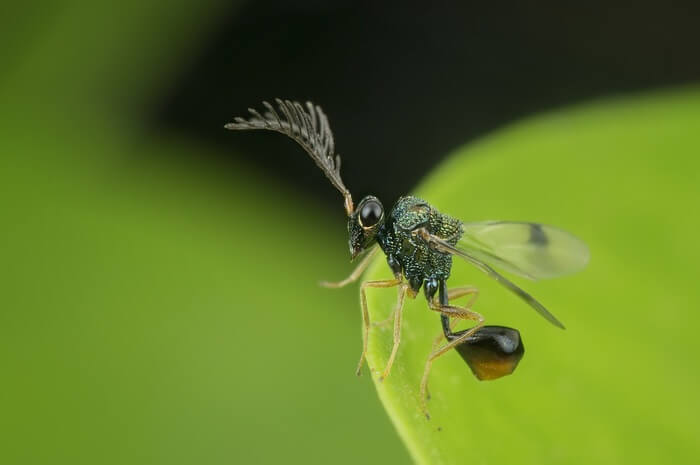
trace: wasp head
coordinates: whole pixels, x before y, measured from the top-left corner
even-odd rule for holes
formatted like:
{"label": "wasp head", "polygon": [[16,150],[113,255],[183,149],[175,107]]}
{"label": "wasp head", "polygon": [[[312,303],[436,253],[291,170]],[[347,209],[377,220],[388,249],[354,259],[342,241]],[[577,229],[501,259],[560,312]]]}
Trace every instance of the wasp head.
{"label": "wasp head", "polygon": [[384,210],[380,200],[373,196],[367,196],[360,201],[357,207],[348,218],[349,247],[351,255],[353,259],[363,251],[372,245],[376,240],[376,235],[384,221]]}

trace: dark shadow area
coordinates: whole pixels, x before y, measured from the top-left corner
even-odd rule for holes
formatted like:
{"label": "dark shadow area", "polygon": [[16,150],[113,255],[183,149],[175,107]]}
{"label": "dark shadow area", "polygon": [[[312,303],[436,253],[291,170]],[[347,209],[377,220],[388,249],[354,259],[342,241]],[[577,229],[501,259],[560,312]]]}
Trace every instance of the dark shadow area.
{"label": "dark shadow area", "polygon": [[221,127],[234,116],[244,116],[248,107],[278,96],[302,100],[310,99],[325,108],[335,134],[337,150],[343,157],[343,177],[356,198],[372,192],[388,203],[407,191],[450,150],[511,121],[544,110],[596,97],[700,80],[700,62],[698,58],[700,3],[613,4],[603,1],[586,2],[573,7],[552,1],[535,5],[485,2],[444,4],[379,2],[358,6],[356,2],[327,2],[308,0],[289,4],[283,1],[251,2],[223,17],[204,48],[177,80],[174,92],[154,110],[153,125],[179,131],[247,155],[275,175],[327,197],[329,202],[339,203],[314,165],[285,138],[268,134],[232,134]]}

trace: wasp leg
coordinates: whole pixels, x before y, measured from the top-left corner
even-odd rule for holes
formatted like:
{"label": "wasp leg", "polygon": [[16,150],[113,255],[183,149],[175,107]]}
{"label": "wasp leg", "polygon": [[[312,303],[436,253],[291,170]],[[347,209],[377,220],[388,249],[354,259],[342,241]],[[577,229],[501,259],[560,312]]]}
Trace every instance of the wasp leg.
{"label": "wasp leg", "polygon": [[384,319],[380,321],[372,323],[372,326],[377,327],[381,327],[385,326],[394,320],[395,314],[395,309],[394,309],[387,318]]}
{"label": "wasp leg", "polygon": [[400,334],[403,308],[407,292],[409,288],[409,285],[405,283],[399,283],[398,298],[396,306],[393,312],[394,316],[394,321],[393,342],[392,351],[386,366],[379,380],[383,381],[389,374],[398,350],[400,343]]}
{"label": "wasp leg", "polygon": [[[439,346],[445,336],[444,335],[442,329],[440,332],[435,338],[432,344],[431,349],[431,353],[435,352],[435,351]],[[430,400],[431,396],[429,388],[426,381],[425,391],[425,395],[424,397],[426,400]],[[448,318],[448,324],[451,328],[451,322]]]}
{"label": "wasp leg", "polygon": [[[465,286],[451,289],[447,293],[449,301],[468,295],[472,296],[464,306],[465,309],[470,309],[479,295],[479,289],[472,286]],[[444,330],[441,330],[434,340],[431,347],[431,353],[435,351],[446,336]],[[448,317],[448,322],[447,326],[448,332],[451,332],[453,320]],[[429,400],[431,396],[426,381],[426,387],[425,398]],[[434,305],[439,305],[436,301]],[[433,298],[436,299],[437,295]]]}
{"label": "wasp leg", "polygon": [[479,289],[475,287],[471,286],[464,286],[462,287],[453,288],[448,290],[448,299],[449,301],[460,298],[466,295],[470,295],[472,296],[464,307],[470,309],[473,304],[477,298],[479,294]]}
{"label": "wasp leg", "polygon": [[[479,289],[472,286],[464,286],[451,289],[447,293],[449,302],[467,295],[471,295],[471,297],[463,308],[467,309],[471,309],[479,294]],[[434,341],[431,350],[434,351],[445,336],[444,331],[441,331]],[[448,328],[451,330],[452,319],[450,319],[450,324]],[[439,305],[436,301],[433,305]],[[434,301],[435,299],[437,296],[434,297]]]}
{"label": "wasp leg", "polygon": [[377,245],[370,250],[360,262],[357,266],[347,278],[341,281],[337,282],[332,282],[324,281],[320,282],[320,285],[327,288],[341,288],[347,285],[356,281],[366,269],[369,265],[373,257],[379,249]]}
{"label": "wasp leg", "polygon": [[370,329],[370,321],[366,296],[366,290],[368,287],[377,288],[387,288],[396,286],[402,283],[399,279],[393,279],[391,280],[369,281],[363,282],[360,289],[363,326],[363,348],[356,372],[358,376],[361,374],[361,368],[365,358],[367,350],[369,329]]}
{"label": "wasp leg", "polygon": [[452,297],[457,298],[466,295],[472,294],[472,297],[465,307],[452,306],[448,304],[450,297],[445,285],[444,281],[441,281],[440,290],[440,302],[430,301],[430,308],[441,313],[448,320],[445,329],[446,333],[450,331],[450,318],[454,318],[466,320],[477,321],[477,324],[463,334],[439,348],[432,351],[427,360],[420,386],[420,397],[422,412],[430,419],[426,404],[427,384],[430,371],[432,364],[437,358],[451,349],[465,341],[484,325],[484,317],[478,313],[471,310],[470,307],[478,295],[478,291],[474,288],[457,288],[453,290]]}

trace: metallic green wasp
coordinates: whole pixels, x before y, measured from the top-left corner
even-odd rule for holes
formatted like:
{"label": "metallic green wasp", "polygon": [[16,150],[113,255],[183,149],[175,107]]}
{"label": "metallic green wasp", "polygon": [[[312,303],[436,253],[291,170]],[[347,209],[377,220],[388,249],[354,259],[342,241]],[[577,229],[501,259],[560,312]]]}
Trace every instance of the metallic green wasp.
{"label": "metallic green wasp", "polygon": [[[319,106],[277,99],[277,110],[267,102],[262,102],[267,111],[262,114],[252,108],[250,119],[239,118],[224,127],[234,130],[271,130],[287,135],[301,145],[344,197],[344,204],[348,219],[349,246],[352,259],[364,253],[364,257],[348,278],[339,282],[323,282],[326,287],[340,288],[357,280],[379,249],[383,252],[394,279],[364,282],[360,285],[363,328],[363,347],[357,370],[359,376],[366,353],[370,323],[365,292],[369,288],[398,288],[398,301],[393,313],[394,325],[394,344],[387,364],[379,380],[385,379],[389,374],[400,344],[402,311],[406,296],[413,298],[423,289],[429,309],[440,314],[442,329],[426,362],[421,384],[421,407],[427,417],[426,399],[428,375],[435,359],[453,348],[459,352],[479,379],[495,379],[513,372],[524,352],[519,332],[513,328],[484,325],[484,318],[472,309],[479,292],[476,287],[466,286],[448,289],[447,284],[452,265],[452,257],[457,256],[472,264],[519,297],[555,326],[564,328],[563,324],[538,301],[511,281],[496,271],[493,267],[533,280],[552,278],[576,272],[585,266],[589,258],[588,248],[581,240],[562,230],[537,223],[500,221],[464,222],[440,212],[426,201],[413,196],[402,196],[388,213],[377,197],[367,196],[355,207],[350,193],[340,177],[340,157],[335,152],[333,136],[326,116]],[[475,325],[466,330],[453,332],[451,328],[452,319],[475,321]],[[462,306],[453,305],[453,300],[468,296],[468,302]],[[437,348],[443,336],[448,342]]]}

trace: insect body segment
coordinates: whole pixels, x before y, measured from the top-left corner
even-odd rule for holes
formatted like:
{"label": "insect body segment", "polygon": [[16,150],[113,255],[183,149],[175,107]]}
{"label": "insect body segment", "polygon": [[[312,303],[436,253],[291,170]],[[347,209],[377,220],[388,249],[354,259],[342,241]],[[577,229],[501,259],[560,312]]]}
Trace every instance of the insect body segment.
{"label": "insect body segment", "polygon": [[[433,248],[414,232],[420,228],[425,228],[427,231],[453,245],[458,241],[462,234],[462,225],[461,221],[439,212],[421,199],[411,196],[406,196],[399,199],[390,214],[386,226],[378,233],[378,242],[387,257],[391,257],[399,263],[404,276],[414,292],[418,292],[425,281],[446,280],[450,274],[452,263],[452,256],[438,251]],[[426,291],[430,298],[436,292],[432,285],[427,287]]]}
{"label": "insect body segment", "polygon": [[[512,373],[524,354],[524,348],[519,333],[516,329],[500,326],[485,326],[468,338],[466,343],[458,345],[454,348],[462,357],[479,380],[493,380]],[[454,340],[469,330],[464,330],[453,334],[447,340]]]}
{"label": "insect body segment", "polygon": [[[357,371],[358,375],[366,355],[370,323],[366,294],[368,288],[398,288],[397,304],[392,313],[394,319],[392,352],[379,380],[388,377],[401,341],[402,310],[406,296],[415,297],[422,287],[430,310],[440,313],[441,334],[426,362],[421,383],[421,408],[426,415],[427,383],[432,364],[437,358],[455,348],[479,379],[495,379],[513,372],[524,352],[519,332],[512,328],[484,325],[484,318],[472,308],[478,293],[474,286],[447,288],[454,256],[462,258],[518,296],[554,325],[564,327],[541,303],[497,271],[493,267],[533,280],[562,276],[582,269],[588,261],[589,253],[585,243],[565,231],[538,223],[494,221],[466,223],[440,212],[424,200],[411,196],[401,197],[388,214],[377,197],[367,196],[355,207],[350,193],[340,177],[340,157],[336,154],[333,136],[325,113],[317,106],[309,102],[305,106],[293,101],[276,99],[277,109],[263,101],[264,114],[250,108],[251,118],[238,118],[224,127],[234,130],[269,130],[284,134],[296,141],[309,155],[343,197],[348,220],[349,247],[352,260],[365,252],[364,257],[349,277],[337,283],[322,283],[325,287],[339,288],[357,280],[380,247],[395,278],[390,280],[364,282],[360,287],[363,347]],[[476,323],[469,329],[453,332],[450,325],[453,320],[469,320]],[[452,301],[468,296],[467,302],[459,306]]]}

